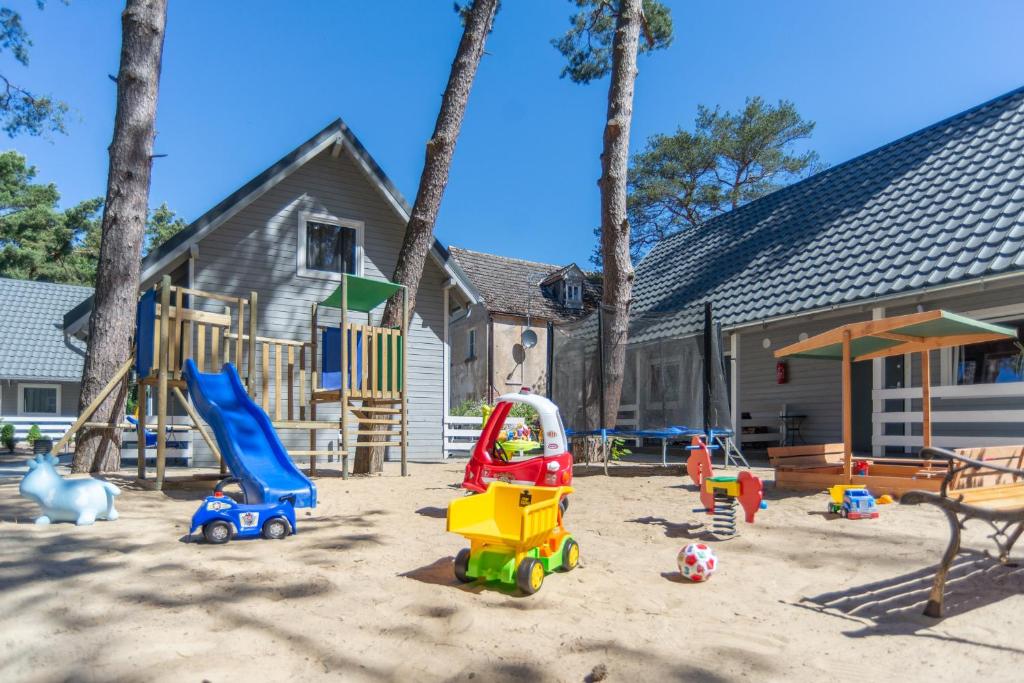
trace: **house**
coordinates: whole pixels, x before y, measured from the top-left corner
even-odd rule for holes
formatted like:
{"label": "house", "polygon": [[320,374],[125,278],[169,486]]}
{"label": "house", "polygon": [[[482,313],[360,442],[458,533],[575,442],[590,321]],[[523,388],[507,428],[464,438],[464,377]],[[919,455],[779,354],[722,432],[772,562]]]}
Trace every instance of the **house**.
{"label": "house", "polygon": [[[940,308],[1024,330],[1024,87],[939,122],[662,241],[638,264],[633,311],[645,321],[631,332],[631,351],[641,380],[657,358],[645,358],[644,345],[700,333],[704,302],[712,302],[716,320],[722,324],[733,426],[739,431],[760,422],[778,425],[781,411],[792,414],[790,440],[819,443],[840,441],[841,423],[838,364],[797,358],[779,366],[773,351],[841,324]],[[934,444],[947,447],[1019,443],[1023,441],[1024,347],[1011,341],[947,349],[932,360]],[[921,446],[920,366],[908,356],[853,364],[854,450],[879,454]],[[641,404],[648,383],[636,382],[639,388]]]}
{"label": "house", "polygon": [[[233,297],[248,297],[250,290],[259,294],[259,336],[309,342],[310,306],[326,298],[338,285],[341,271],[370,278],[388,279],[396,265],[411,207],[343,121],[338,119],[264,170],[164,244],[147,255],[142,264],[141,286],[146,289],[167,273],[174,284]],[[443,457],[443,418],[447,410],[448,364],[447,333],[449,307],[471,305],[478,299],[446,249],[435,240],[424,269],[408,340],[409,459],[438,460]],[[63,325],[70,336],[86,333],[91,300],[67,312]],[[289,433],[282,436],[287,447],[308,447],[307,434]],[[381,307],[368,314],[351,313],[350,322],[380,321]],[[211,458],[204,443],[195,442],[195,463],[202,464]],[[324,404],[317,419],[337,419],[338,405]],[[317,443],[319,450],[338,444]]]}
{"label": "house", "polygon": [[524,386],[544,394],[547,380],[548,324],[561,324],[579,319],[598,307],[601,298],[600,280],[585,272],[574,263],[562,266],[477,252],[451,246],[450,254],[479,295],[479,302],[454,312],[451,319],[451,401],[454,406],[468,400],[492,400],[496,395],[518,391]]}
{"label": "house", "polygon": [[16,439],[24,439],[30,426],[36,423],[45,435],[59,437],[66,431],[77,415],[85,345],[80,340],[65,334],[63,330],[63,317],[65,312],[91,295],[93,290],[87,287],[0,278],[0,355],[0,422],[15,424]]}

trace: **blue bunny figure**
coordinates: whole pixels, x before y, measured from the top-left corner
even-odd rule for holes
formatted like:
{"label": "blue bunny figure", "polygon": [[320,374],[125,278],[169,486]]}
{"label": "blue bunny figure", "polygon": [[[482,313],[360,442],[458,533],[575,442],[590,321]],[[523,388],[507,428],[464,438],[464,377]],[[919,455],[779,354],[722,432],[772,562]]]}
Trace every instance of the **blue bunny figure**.
{"label": "blue bunny figure", "polygon": [[97,519],[115,520],[119,517],[114,505],[114,498],[122,493],[118,487],[108,482],[91,478],[65,480],[56,471],[57,458],[52,455],[38,455],[28,462],[29,471],[23,478],[19,487],[20,494],[42,506],[43,515],[34,520],[36,524],[47,524],[51,522],[72,521],[77,525],[90,525]]}

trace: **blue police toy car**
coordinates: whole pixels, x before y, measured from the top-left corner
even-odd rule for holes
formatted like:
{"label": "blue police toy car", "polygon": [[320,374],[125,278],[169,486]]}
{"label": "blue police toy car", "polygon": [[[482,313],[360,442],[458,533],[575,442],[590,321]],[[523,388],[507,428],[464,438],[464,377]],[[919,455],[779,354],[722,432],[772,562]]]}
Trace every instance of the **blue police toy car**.
{"label": "blue police toy car", "polygon": [[224,486],[238,481],[233,478],[227,478],[219,482],[215,488],[213,495],[206,497],[191,519],[190,535],[201,529],[205,541],[212,544],[221,544],[229,542],[233,538],[250,538],[260,536],[266,539],[282,539],[297,531],[294,508],[290,499],[285,499],[277,503],[252,504],[240,503],[224,495],[223,490]]}

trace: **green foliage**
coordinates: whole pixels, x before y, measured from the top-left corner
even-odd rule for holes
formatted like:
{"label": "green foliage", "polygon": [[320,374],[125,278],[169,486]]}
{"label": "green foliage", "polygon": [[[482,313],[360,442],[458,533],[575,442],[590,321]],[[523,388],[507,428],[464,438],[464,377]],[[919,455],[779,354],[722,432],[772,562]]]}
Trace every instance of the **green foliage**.
{"label": "green foliage", "polygon": [[42,438],[42,434],[40,429],[38,425],[32,423],[26,437],[26,441],[30,444],[34,444],[38,440]]}
{"label": "green foliage", "polygon": [[[14,151],[0,153],[0,277],[65,283],[91,286],[94,282],[99,257],[103,200],[99,198],[90,199],[63,210],[58,209],[60,195],[55,185],[35,183],[37,169],[27,164],[25,157]],[[152,212],[146,227],[146,239],[150,248],[157,246],[185,228],[186,224],[165,203]]]}
{"label": "green foliage", "polygon": [[624,439],[618,437],[614,437],[609,440],[609,454],[612,460],[617,460],[628,455],[632,455],[632,451],[626,447],[626,443]]}
{"label": "green foliage", "polygon": [[126,398],[125,415],[134,415],[138,406],[138,401],[139,387],[137,383],[132,383],[129,387],[128,393]]}
{"label": "green foliage", "polygon": [[158,208],[151,212],[145,231],[146,252],[153,250],[186,228],[187,224],[184,220],[178,217],[174,211],[169,208],[165,201]]}
{"label": "green foliage", "polygon": [[54,184],[35,184],[36,168],[27,164],[25,157],[13,151],[0,153],[0,276],[14,278],[91,285],[95,275],[99,243],[99,227],[98,214],[102,201],[98,198],[87,200],[62,211],[58,209],[60,196]]}
{"label": "green foliage", "polygon": [[[579,9],[570,19],[570,29],[561,37],[551,41],[557,50],[566,58],[567,62],[561,73],[561,78],[569,77],[573,82],[586,84],[604,77],[611,72],[614,35],[622,0],[568,0]],[[672,43],[673,29],[670,10],[657,0],[643,0],[643,37],[638,48],[641,53],[668,47]]]}
{"label": "green foliage", "polygon": [[[457,406],[451,408],[449,413],[453,416],[469,416],[482,417],[483,413],[483,407],[488,405],[487,402],[481,399],[475,400],[466,400]],[[533,407],[524,403],[515,403],[509,413],[509,417],[523,418],[528,424],[532,425],[539,422],[539,416]]]}
{"label": "green foliage", "polygon": [[629,212],[633,258],[638,259],[660,240],[684,229],[698,226],[710,217],[742,205],[767,194],[788,183],[816,172],[823,167],[814,151],[796,151],[796,144],[811,137],[815,124],[802,118],[791,101],[782,100],[774,106],[757,97],[747,98],[744,109],[735,113],[699,106],[693,133],[681,128],[671,135],[654,135],[648,139],[645,149],[633,156],[630,173]]}
{"label": "green foliage", "polygon": [[[48,96],[34,94],[27,89],[14,83],[7,75],[0,73],[0,81],[4,87],[0,91],[0,126],[11,138],[22,133],[37,136],[52,132],[66,133],[65,121],[69,106]],[[8,7],[0,6],[0,53],[9,50],[16,62],[24,67],[28,66],[31,41],[24,27],[20,13]],[[38,9],[44,8],[45,0],[37,0]]]}
{"label": "green foliage", "polygon": [[9,451],[13,451],[15,446],[15,428],[13,424],[5,423],[0,424],[0,444],[7,448]]}

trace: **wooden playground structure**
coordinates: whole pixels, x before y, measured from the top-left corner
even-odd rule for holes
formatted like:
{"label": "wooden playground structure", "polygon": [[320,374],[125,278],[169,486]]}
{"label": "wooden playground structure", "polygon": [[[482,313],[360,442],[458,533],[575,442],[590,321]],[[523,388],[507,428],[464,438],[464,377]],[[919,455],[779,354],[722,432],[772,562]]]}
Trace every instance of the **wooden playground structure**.
{"label": "wooden playground structure", "polygon": [[[173,285],[168,275],[141,296],[134,352],[50,452],[57,455],[81,429],[138,430],[138,479],[160,491],[165,482],[168,432],[179,430],[197,430],[226,474],[226,465],[215,442],[187,398],[182,371],[185,359],[192,358],[200,372],[218,372],[223,364],[233,362],[250,397],[266,412],[276,430],[308,430],[309,450],[287,449],[293,459],[308,457],[310,474],[315,476],[318,457],[341,458],[344,476],[348,477],[348,460],[352,448],[400,448],[402,476],[407,475],[408,407],[406,387],[409,308],[406,289],[396,283],[346,275],[328,299],[311,305],[308,341],[258,336],[258,292],[250,292],[248,297],[237,297]],[[140,409],[136,426],[125,422],[124,416],[114,416],[109,423],[89,421],[93,414],[113,392],[131,381],[134,368]],[[397,329],[352,322],[350,311],[367,313],[397,294],[402,300],[402,323]],[[146,456],[147,409],[151,398],[155,404],[156,428],[155,479],[148,479]],[[172,395],[189,417],[192,425],[169,425]],[[317,408],[338,403],[339,417],[317,420]],[[336,439],[338,449],[318,449],[318,436],[324,431]],[[339,309],[339,325],[322,323],[322,309]],[[339,343],[324,344],[329,337]]]}
{"label": "wooden playground structure", "polygon": [[769,448],[769,457],[776,470],[776,485],[781,488],[806,489],[822,489],[838,484],[862,483],[876,494],[887,493],[897,497],[910,490],[939,491],[948,470],[946,461],[930,459],[878,458],[867,455],[856,458],[868,462],[868,475],[853,474],[852,363],[898,355],[916,353],[920,356],[922,404],[922,437],[924,449],[932,446],[931,366],[929,353],[933,350],[1017,337],[1015,330],[940,310],[936,310],[844,325],[775,351],[775,358],[796,357],[838,360],[842,362],[842,443],[775,448]]}

